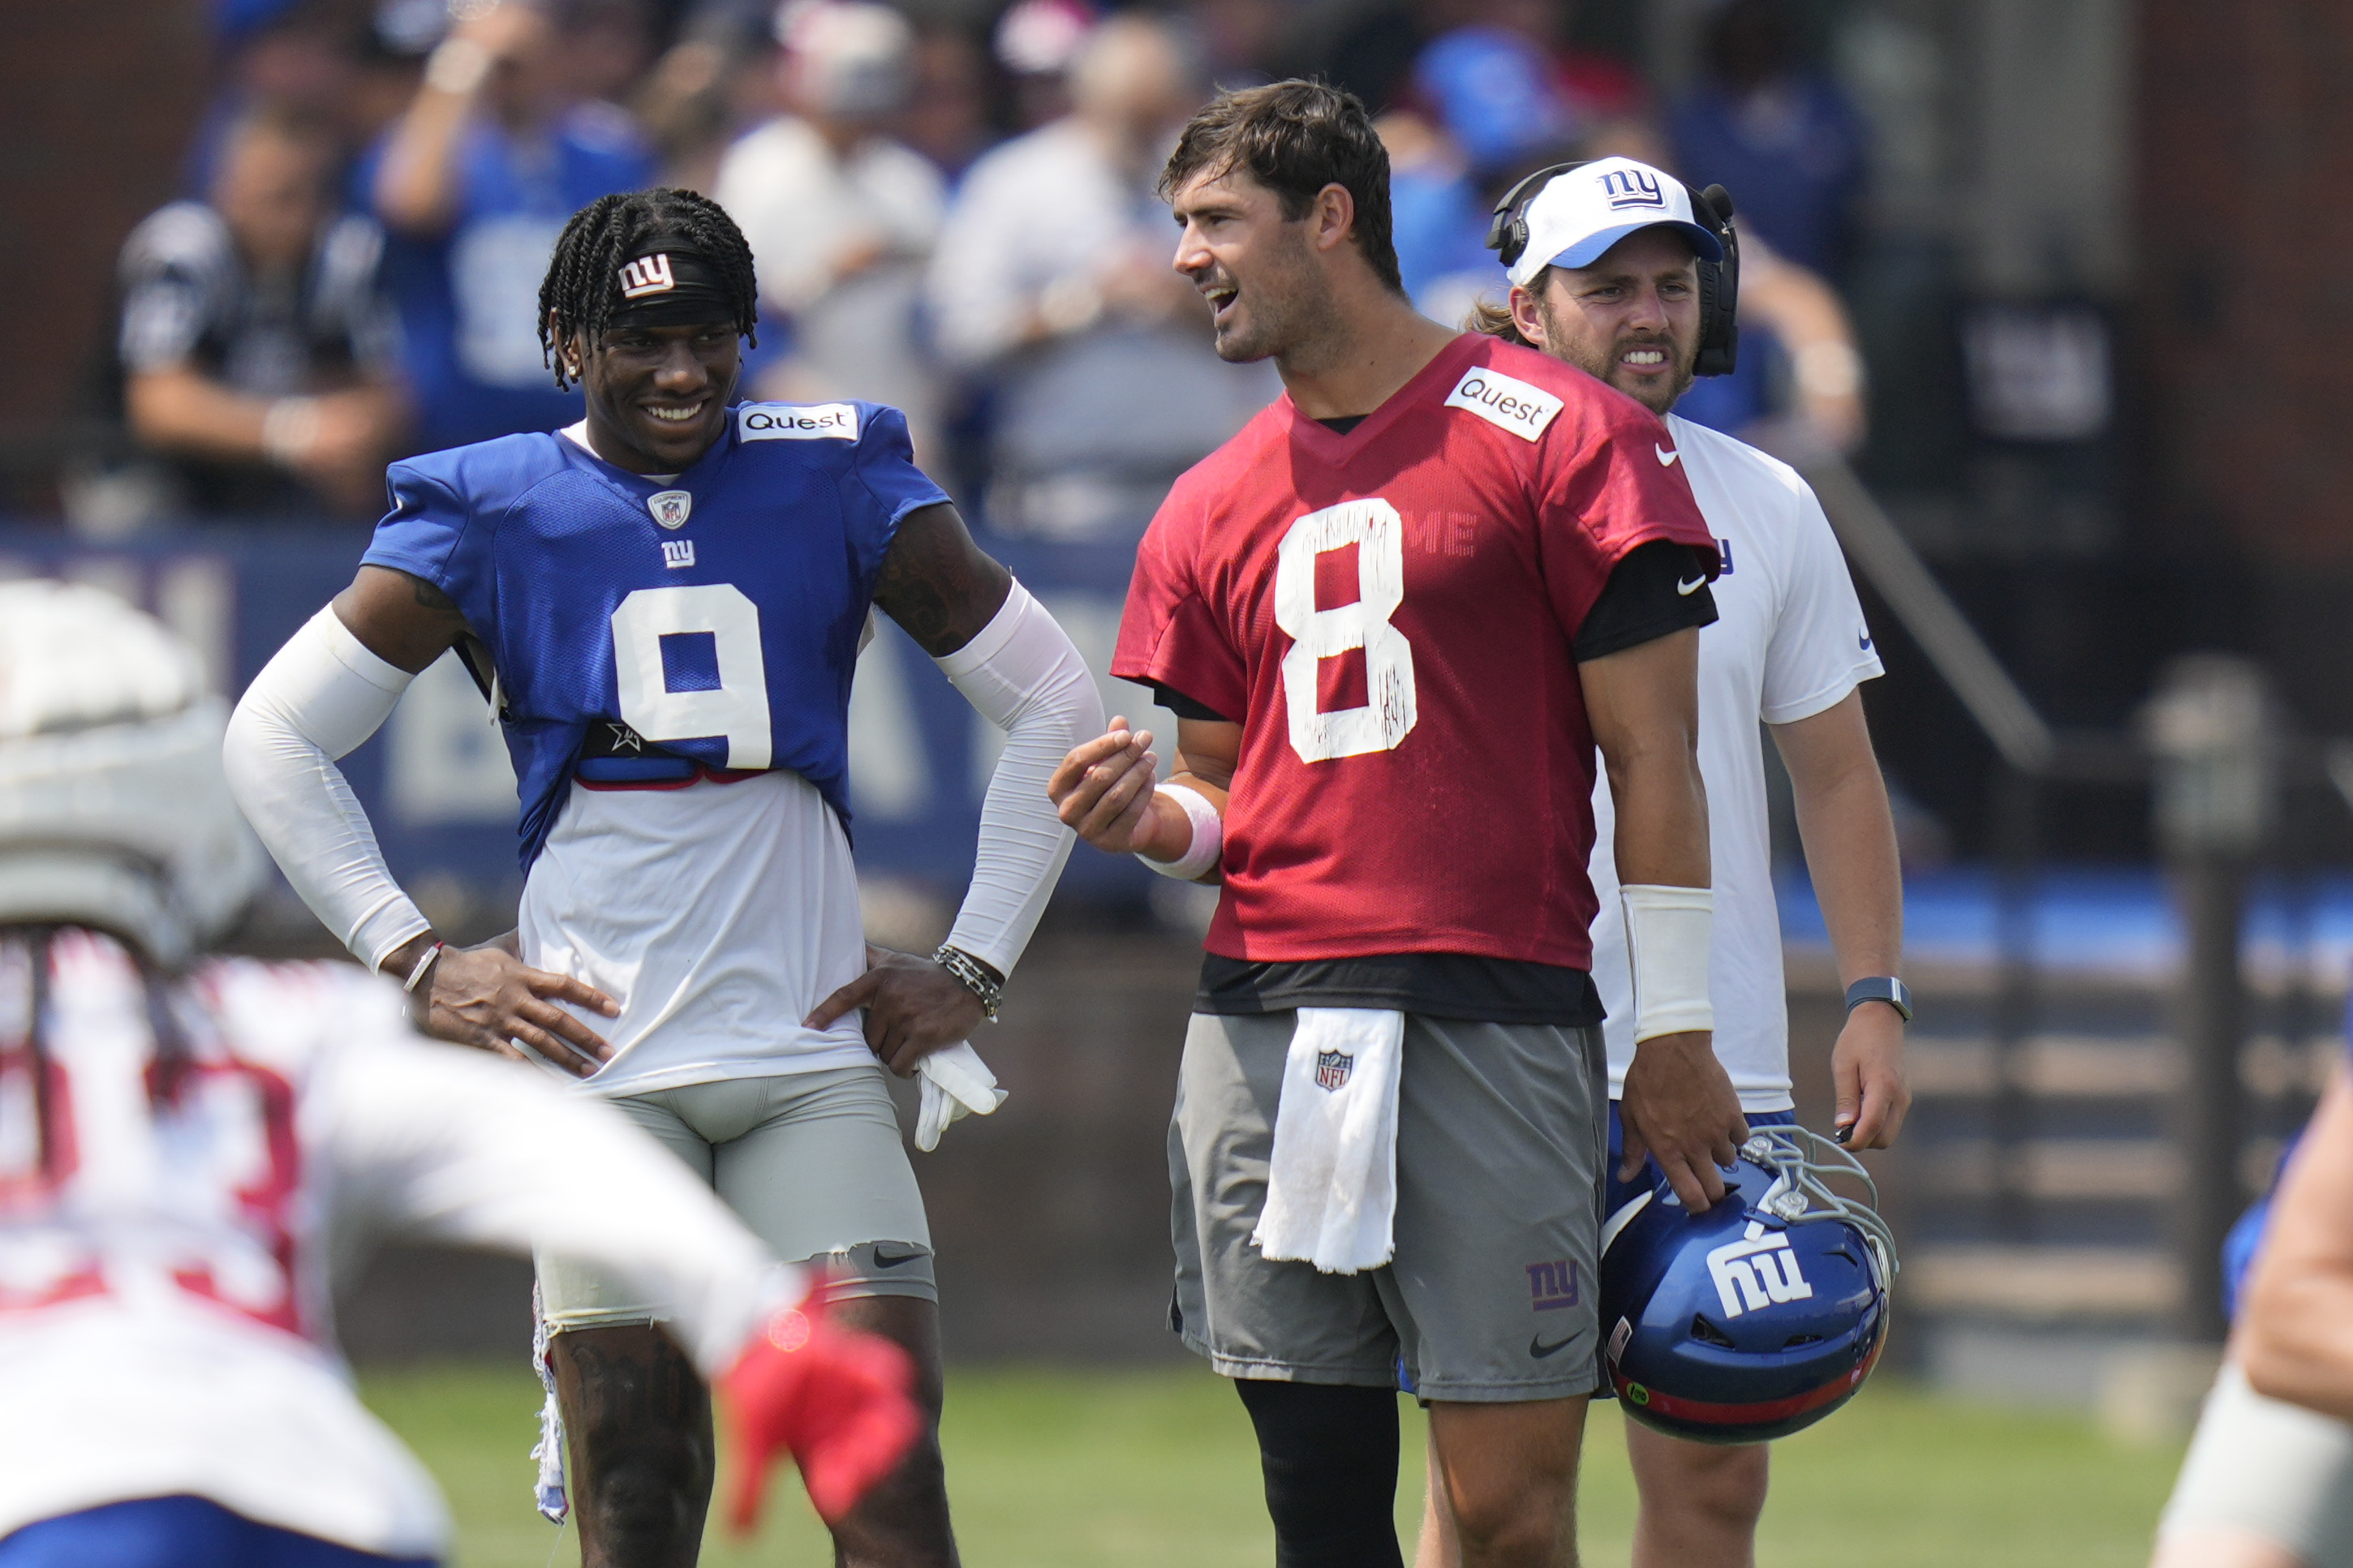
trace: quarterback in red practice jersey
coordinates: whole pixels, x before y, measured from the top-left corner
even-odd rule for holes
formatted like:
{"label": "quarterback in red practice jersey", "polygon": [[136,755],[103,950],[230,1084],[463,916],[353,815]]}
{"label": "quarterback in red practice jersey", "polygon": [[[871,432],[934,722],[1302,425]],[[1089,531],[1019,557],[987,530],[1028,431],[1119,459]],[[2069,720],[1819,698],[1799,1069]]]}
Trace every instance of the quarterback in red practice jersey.
{"label": "quarterback in red practice jersey", "polygon": [[1113,671],[1155,687],[1180,719],[1175,772],[1162,784],[1150,737],[1124,725],[1073,751],[1050,785],[1063,819],[1095,845],[1169,875],[1223,884],[1187,1042],[1170,1136],[1178,1331],[1237,1385],[1256,1426],[1282,1563],[1396,1564],[1397,1366],[1429,1404],[1439,1468],[1469,1564],[1573,1563],[1576,1462],[1599,1349],[1595,1292],[1607,1092],[1588,939],[1596,747],[1620,804],[1614,837],[1638,952],[1637,1058],[1623,1097],[1630,1154],[1652,1153],[1695,1211],[1723,1194],[1719,1166],[1747,1134],[1735,1094],[1709,1049],[1706,805],[1694,756],[1696,628],[1712,619],[1715,552],[1663,425],[1637,404],[1568,366],[1416,316],[1400,289],[1388,230],[1388,160],[1360,103],[1333,88],[1292,81],[1221,96],[1189,123],[1163,179],[1182,232],[1174,263],[1208,299],[1222,357],[1275,360],[1286,395],[1175,487],[1142,545]]}

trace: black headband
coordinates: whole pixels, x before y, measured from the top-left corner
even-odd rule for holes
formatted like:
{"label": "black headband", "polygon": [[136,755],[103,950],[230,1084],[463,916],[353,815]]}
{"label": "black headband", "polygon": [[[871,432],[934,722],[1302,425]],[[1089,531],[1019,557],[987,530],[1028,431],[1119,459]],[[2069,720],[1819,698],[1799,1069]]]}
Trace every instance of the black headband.
{"label": "black headband", "polygon": [[693,251],[650,241],[640,255],[624,263],[614,279],[618,298],[609,321],[613,328],[686,325],[715,321],[735,322],[737,311],[723,274],[709,259]]}

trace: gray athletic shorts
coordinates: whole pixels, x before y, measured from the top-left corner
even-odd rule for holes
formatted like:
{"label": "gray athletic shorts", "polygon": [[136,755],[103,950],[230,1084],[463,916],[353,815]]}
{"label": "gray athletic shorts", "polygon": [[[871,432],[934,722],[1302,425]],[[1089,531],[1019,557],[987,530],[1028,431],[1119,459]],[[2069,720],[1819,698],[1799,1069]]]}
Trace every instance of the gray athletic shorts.
{"label": "gray athletic shorts", "polygon": [[1394,1387],[1399,1355],[1425,1401],[1506,1402],[1589,1395],[1598,1384],[1597,1260],[1607,1114],[1606,1055],[1600,1030],[1407,1016],[1403,1041],[1393,1263],[1361,1275],[1324,1274],[1306,1262],[1268,1262],[1248,1240],[1260,1216],[1293,1013],[1191,1017],[1168,1143],[1177,1269],[1171,1326],[1228,1377]]}
{"label": "gray athletic shorts", "polygon": [[2310,1568],[2353,1568],[2353,1427],[2332,1418],[2258,1394],[2233,1363],[2225,1364],[2202,1409],[2201,1418],[2158,1530],[2160,1537],[2193,1531],[2241,1531],[2268,1539],[2291,1551]]}
{"label": "gray athletic shorts", "polygon": [[[937,1298],[929,1229],[892,1100],[879,1066],[710,1082],[612,1100],[617,1109],[691,1168],[777,1256],[788,1261],[818,1260],[833,1272],[836,1296]],[[542,1253],[535,1258],[543,1312],[553,1331],[642,1324],[664,1315],[619,1282],[584,1262]]]}

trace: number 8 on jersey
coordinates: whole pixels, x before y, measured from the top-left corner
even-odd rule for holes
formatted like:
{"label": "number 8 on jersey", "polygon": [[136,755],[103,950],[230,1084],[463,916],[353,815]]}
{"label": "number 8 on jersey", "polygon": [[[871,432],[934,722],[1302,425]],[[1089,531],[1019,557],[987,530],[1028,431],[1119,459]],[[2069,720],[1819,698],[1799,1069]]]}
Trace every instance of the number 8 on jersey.
{"label": "number 8 on jersey", "polygon": [[[1389,619],[1403,602],[1402,520],[1389,502],[1374,496],[1303,514],[1291,527],[1279,545],[1273,604],[1277,624],[1293,641],[1280,665],[1292,747],[1303,762],[1313,763],[1397,748],[1418,721],[1412,647]],[[1362,648],[1369,701],[1364,706],[1324,711],[1318,710],[1318,663]],[[1316,560],[1320,555],[1356,545],[1360,595],[1356,602],[1324,610],[1316,607]]]}

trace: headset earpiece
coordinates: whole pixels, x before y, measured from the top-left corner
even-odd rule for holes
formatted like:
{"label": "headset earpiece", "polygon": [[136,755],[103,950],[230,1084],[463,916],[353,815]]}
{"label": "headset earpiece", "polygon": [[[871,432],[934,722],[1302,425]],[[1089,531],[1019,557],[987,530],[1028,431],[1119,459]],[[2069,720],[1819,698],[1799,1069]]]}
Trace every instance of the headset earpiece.
{"label": "headset earpiece", "polygon": [[1701,336],[1694,368],[1695,375],[1715,376],[1732,374],[1736,367],[1738,341],[1737,309],[1739,263],[1733,198],[1720,183],[1692,194],[1694,218],[1716,236],[1723,251],[1723,261],[1713,264],[1703,261],[1699,264]]}
{"label": "headset earpiece", "polygon": [[1525,217],[1525,207],[1553,177],[1584,165],[1585,160],[1550,165],[1533,172],[1514,184],[1496,204],[1484,247],[1496,252],[1506,269],[1516,264],[1529,244],[1530,235]]}

